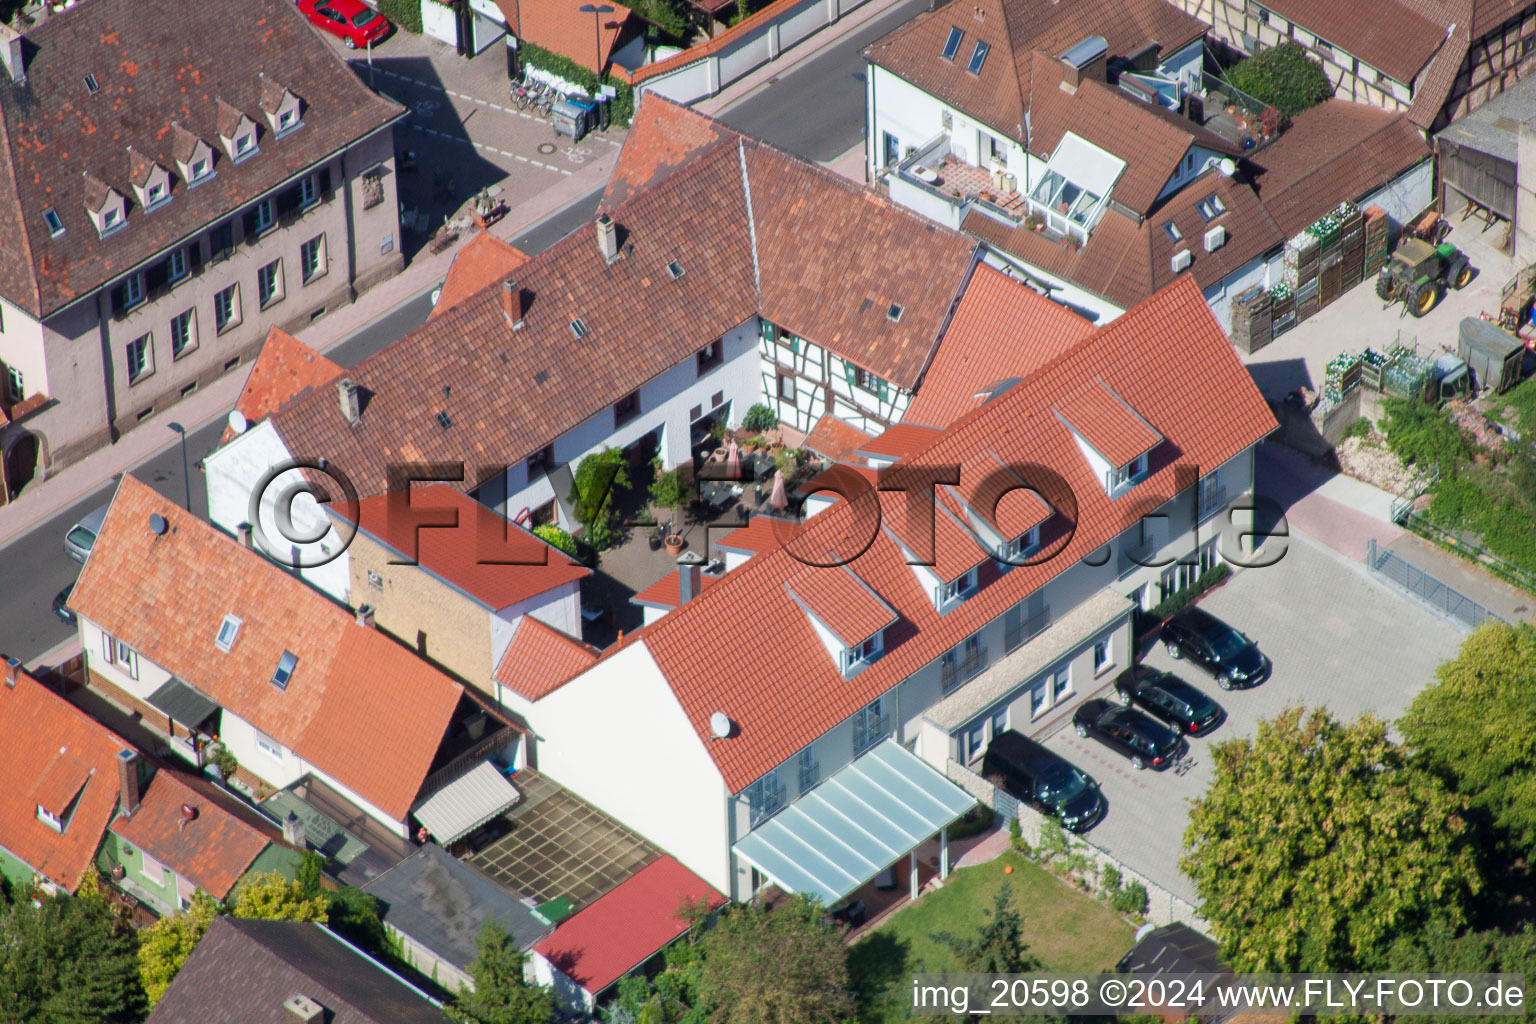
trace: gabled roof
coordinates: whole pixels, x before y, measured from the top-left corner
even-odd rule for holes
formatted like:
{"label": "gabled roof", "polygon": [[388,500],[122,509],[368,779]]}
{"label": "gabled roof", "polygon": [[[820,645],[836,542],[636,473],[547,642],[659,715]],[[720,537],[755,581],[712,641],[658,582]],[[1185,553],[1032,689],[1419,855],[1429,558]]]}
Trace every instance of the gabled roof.
{"label": "gabled roof", "polygon": [[[1132,525],[1135,503],[1111,502],[1066,428],[1050,411],[1059,399],[1096,375],[1166,435],[1181,464],[1217,467],[1275,429],[1273,416],[1191,279],[1182,279],[1045,364],[998,398],[961,418],[911,458],[920,465],[962,464],[979,452],[991,452],[1004,462],[1040,464],[1059,476],[1076,502],[1052,501],[1060,516],[1073,516],[1073,523],[1043,536],[1047,557],[999,576],[986,573],[976,594],[941,616],[896,545],[880,534],[864,548],[870,517],[859,510],[866,499],[838,502],[805,522],[792,550],[761,551],[715,587],[639,633],[732,793],[741,789],[1098,548]],[[845,568],[812,569],[794,555],[851,544],[858,553],[848,565],[901,617],[885,634],[884,655],[851,679],[844,679],[789,594],[812,574],[835,575]],[[1132,497],[1173,494],[1175,459],[1154,460]],[[730,715],[738,729],[729,740],[710,741],[709,716],[718,710]],[[749,678],[718,670],[737,655],[754,665]],[[894,493],[880,497],[887,515],[902,516],[906,495]],[[772,623],[774,644],[756,644],[765,622]]]}
{"label": "gabled roof", "polygon": [[1451,21],[1428,17],[1413,4],[1392,0],[1380,4],[1340,3],[1333,0],[1265,0],[1265,6],[1329,43],[1372,65],[1404,84],[1411,83],[1446,38]]}
{"label": "gabled roof", "polygon": [[897,620],[897,614],[871,587],[846,566],[838,566],[823,572],[802,574],[784,585],[789,594],[808,614],[813,616],[847,647],[856,647]]}
{"label": "gabled roof", "polygon": [[285,1024],[297,1019],[284,1005],[293,995],[303,995],[321,1005],[325,1024],[442,1024],[442,1010],[422,992],[321,925],[313,922],[269,921],[219,916],[214,920],[148,1018],[152,1024]]}
{"label": "gabled roof", "polygon": [[524,615],[520,620],[511,641],[494,671],[495,681],[529,700],[540,700],[595,662],[600,653],[594,648],[528,615]]}
{"label": "gabled roof", "polygon": [[715,546],[724,551],[753,554],[779,547],[790,539],[798,530],[798,522],[763,514],[753,516],[746,525],[731,531],[715,542]]}
{"label": "gabled roof", "polygon": [[[123,476],[87,565],[72,591],[71,605],[79,615],[133,647],[143,658],[175,674],[231,712],[272,737],[397,820],[404,820],[434,759],[462,693],[461,686],[379,631],[358,625],[351,614],[254,550],[248,550],[130,476]],[[242,621],[232,648],[226,653],[213,644],[225,616],[232,614]],[[285,650],[298,656],[298,666],[284,690],[269,682]],[[160,536],[146,526],[151,513],[164,516],[170,527]]]}
{"label": "gabled roof", "polygon": [[[145,5],[134,0],[91,0],[61,17],[48,18],[26,31],[27,85],[0,93],[0,234],[8,240],[0,253],[0,294],[36,318],[51,314],[334,153],[405,115],[402,107],[368,89],[288,0],[218,0],[188,5]],[[130,201],[126,227],[102,240],[83,209],[98,208],[99,189],[88,199],[85,172],[128,195],[127,146],[168,168],[185,144],[169,126],[172,121],[209,140],[244,112],[259,119],[263,71],[270,71],[309,102],[303,130],[278,139],[260,138],[261,153],[236,165],[216,154],[217,185],[190,189],[174,180],[171,203],[152,217],[141,216]],[[186,40],[227,38],[233,24],[249,27],[236,47],[194,48]],[[51,238],[41,214],[50,205],[58,211],[66,232]],[[84,83],[89,74],[98,85],[93,94]]]}
{"label": "gabled roof", "polygon": [[829,412],[822,415],[816,422],[802,443],[802,447],[836,462],[849,462],[862,461],[856,453],[871,439],[870,435],[847,423]]}
{"label": "gabled roof", "polygon": [[532,947],[585,990],[596,994],[686,932],[689,923],[678,915],[685,902],[703,901],[712,910],[724,904],[725,897],[669,855],[664,854],[612,890],[557,926],[555,932]]}
{"label": "gabled roof", "polygon": [[735,148],[744,137],[722,123],[677,103],[649,101],[648,94],[643,96],[633,118],[630,130],[605,189],[600,209],[611,212],[641,191],[658,185],[672,174],[688,166],[705,152],[723,145]]}
{"label": "gabled roof", "polygon": [[[681,602],[681,594],[679,572],[670,571],[655,583],[634,594],[629,600],[634,604],[666,610],[676,609]],[[720,578],[717,574],[701,573],[700,580],[701,590],[714,585]]]}
{"label": "gabled roof", "polygon": [[[416,565],[494,612],[590,576],[592,571],[520,526],[444,483],[434,483],[402,492],[365,498],[356,504],[360,531],[397,554],[399,563]],[[341,502],[326,506],[345,522],[351,510]]]}
{"label": "gabled roof", "polygon": [[1113,466],[1125,466],[1160,443],[1161,437],[1126,401],[1098,377],[1093,382],[1055,404],[1055,410],[1076,433]]}
{"label": "gabled roof", "polygon": [[438,298],[427,319],[435,318],[465,299],[503,280],[528,261],[528,256],[517,248],[486,231],[482,231],[461,247],[452,260]]}
{"label": "gabled roof", "polygon": [[[244,417],[248,425],[259,423],[284,405],[341,377],[345,371],[340,366],[286,332],[274,326],[270,331],[250,371],[235,407]],[[224,441],[236,436],[233,430],[226,428]]]}
{"label": "gabled roof", "polygon": [[[979,0],[969,3],[945,4],[922,13],[868,47],[864,53],[869,60],[1019,142],[1023,143],[1030,90],[1032,49],[1055,58],[1090,35],[1104,36],[1110,58],[1131,55],[1150,42],[1159,44],[1161,54],[1169,55],[1205,33],[1207,25],[1164,0]],[[985,42],[991,47],[978,76],[966,69],[977,41]],[[964,32],[954,59],[945,61],[940,54],[952,28]]]}
{"label": "gabled roof", "polygon": [[936,353],[902,419],[907,421],[945,426],[979,405],[990,386],[1010,378],[1022,378],[1095,330],[1095,325],[992,267],[983,265],[976,270]]}
{"label": "gabled roof", "polygon": [[613,8],[611,13],[599,15],[581,11],[578,0],[495,0],[512,34],[542,48],[574,61],[586,69],[602,73],[609,65],[615,48],[632,13],[628,7],[610,0],[604,5]]}
{"label": "gabled roof", "polygon": [[[13,687],[0,683],[0,731],[6,738],[7,785],[0,787],[0,846],[72,893],[91,862],[116,808],[119,794],[116,755],[130,745],[22,671]],[[39,803],[60,817],[77,798],[62,835],[37,817]]]}
{"label": "gabled roof", "polygon": [[[746,139],[648,92],[624,150],[674,153],[660,164],[672,170],[609,209],[618,229],[620,257],[607,264],[591,228],[577,231],[520,266],[515,275],[528,296],[523,328],[514,332],[503,313],[501,288],[493,283],[358,365],[350,374],[368,395],[360,424],[348,426],[333,394],[314,393],[291,403],[272,417],[279,434],[294,457],[323,455],[346,469],[363,494],[384,492],[389,462],[433,458],[483,467],[490,451],[505,462],[526,457],[695,353],[706,342],[761,314],[902,388],[914,386],[971,268],[975,244],[827,171]],[[679,123],[722,134],[681,166],[669,131]],[[824,284],[833,279],[847,302],[827,303]],[[649,156],[626,165],[641,175],[652,162]],[[886,316],[892,303],[905,307],[898,323]],[[588,330],[578,342],[570,325],[578,318]],[[449,410],[452,426],[442,427],[436,413]],[[666,268],[674,261],[684,269],[676,278]]]}
{"label": "gabled roof", "polygon": [[[172,770],[163,768],[156,772],[143,792],[139,809],[131,818],[117,818],[110,830],[217,899],[224,899],[270,842],[270,837],[182,781]],[[193,807],[194,817],[185,821],[182,807]]]}
{"label": "gabled roof", "polygon": [[[916,418],[911,416],[909,406],[909,415],[901,422],[893,425],[863,445],[859,450],[861,454],[887,458],[898,458],[932,443],[942,431],[944,424],[926,424],[910,421]],[[942,345],[939,352],[945,351]]]}

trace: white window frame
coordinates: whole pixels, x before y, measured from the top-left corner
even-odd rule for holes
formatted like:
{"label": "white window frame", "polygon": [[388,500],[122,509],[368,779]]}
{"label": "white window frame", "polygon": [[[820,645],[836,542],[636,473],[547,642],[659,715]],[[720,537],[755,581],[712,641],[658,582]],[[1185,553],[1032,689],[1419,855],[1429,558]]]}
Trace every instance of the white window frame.
{"label": "white window frame", "polygon": [[189,178],[188,182],[189,186],[203,181],[209,176],[211,165],[211,160],[206,157],[199,159],[194,159],[188,166]]}
{"label": "white window frame", "polygon": [[1021,535],[1003,544],[999,554],[999,560],[1009,567],[1015,561],[1029,557],[1038,550],[1040,543],[1040,526],[1037,524]]}
{"label": "white window frame", "polygon": [[136,272],[127,276],[123,281],[123,309],[127,310],[135,307],[145,299],[142,277]]}
{"label": "white window frame", "polygon": [[1122,491],[1139,482],[1147,474],[1148,457],[1147,453],[1142,453],[1125,466],[1117,467],[1111,470],[1107,482],[1107,488],[1112,495]]}
{"label": "white window frame", "polygon": [[1115,667],[1113,637],[1102,637],[1093,644],[1093,665],[1095,677],[1099,676]]}
{"label": "white window frame", "polygon": [[252,729],[256,746],[264,753],[276,760],[281,761],[284,757],[283,747],[274,739],[259,731]]}
{"label": "white window frame", "polygon": [[[127,367],[129,385],[132,386],[154,375],[155,370],[152,332],[147,332],[128,343],[126,347]],[[134,355],[136,350],[139,354],[139,371],[134,371]]]}
{"label": "white window frame", "polygon": [[[279,257],[258,268],[257,273],[258,295],[258,308],[265,310],[285,299],[284,279],[282,263],[283,259]],[[265,279],[270,272],[270,285]]]}
{"label": "white window frame", "polygon": [[168,282],[172,284],[179,283],[190,276],[190,261],[184,248],[178,248],[172,250],[167,259],[168,271]]}
{"label": "white window frame", "polygon": [[989,718],[985,716],[977,719],[967,725],[960,734],[961,760],[962,764],[969,764],[982,755],[987,745],[987,729]]}
{"label": "white window frame", "polygon": [[[325,232],[318,235],[302,244],[300,250],[301,283],[306,285],[325,276],[328,270],[328,254]],[[314,265],[312,271],[309,266],[312,257]]]}
{"label": "white window frame", "polygon": [[971,596],[976,590],[978,583],[978,567],[972,567],[960,577],[941,586],[939,590],[937,604],[941,610],[949,607]]}
{"label": "white window frame", "polygon": [[[243,623],[242,619],[232,614],[227,614],[221,622],[219,630],[214,641],[216,648],[226,653],[230,651],[237,640],[239,631]],[[226,628],[230,629],[227,641],[223,640]]]}
{"label": "white window frame", "polygon": [[[242,320],[241,300],[238,281],[216,293],[214,297],[215,319],[216,334],[222,334],[239,326]],[[220,322],[220,301],[229,296],[229,314],[221,326]]]}
{"label": "white window frame", "polygon": [[256,153],[257,149],[255,142],[255,132],[253,128],[234,136],[232,143],[232,160],[237,163],[243,161]]}
{"label": "white window frame", "polygon": [[19,368],[7,366],[6,384],[9,400],[13,402],[18,402],[23,400],[25,396],[24,374]]}
{"label": "white window frame", "polygon": [[272,228],[276,222],[271,199],[266,199],[254,205],[254,219],[253,236],[259,236]]}
{"label": "white window frame", "polygon": [[[196,349],[198,344],[196,308],[192,307],[171,318],[169,329],[172,347],[173,360],[178,359]],[[178,347],[178,322],[182,323],[185,329],[186,342]]]}
{"label": "white window frame", "polygon": [[876,660],[883,651],[883,630],[876,633],[859,644],[844,650],[843,667],[845,673],[869,664]]}
{"label": "white window frame", "polygon": [[319,202],[318,184],[315,175],[307,175],[299,181],[299,209],[307,209]]}

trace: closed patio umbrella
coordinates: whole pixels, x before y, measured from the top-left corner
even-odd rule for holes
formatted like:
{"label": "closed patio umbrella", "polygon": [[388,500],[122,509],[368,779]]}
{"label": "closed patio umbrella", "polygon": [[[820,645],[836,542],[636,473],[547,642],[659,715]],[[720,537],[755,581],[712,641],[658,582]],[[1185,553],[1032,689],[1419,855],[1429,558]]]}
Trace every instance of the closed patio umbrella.
{"label": "closed patio umbrella", "polygon": [[785,509],[789,503],[786,491],[784,476],[782,470],[776,470],[769,500],[770,505],[778,509]]}
{"label": "closed patio umbrella", "polygon": [[733,437],[729,442],[727,448],[727,479],[738,480],[741,476],[741,463],[738,443]]}

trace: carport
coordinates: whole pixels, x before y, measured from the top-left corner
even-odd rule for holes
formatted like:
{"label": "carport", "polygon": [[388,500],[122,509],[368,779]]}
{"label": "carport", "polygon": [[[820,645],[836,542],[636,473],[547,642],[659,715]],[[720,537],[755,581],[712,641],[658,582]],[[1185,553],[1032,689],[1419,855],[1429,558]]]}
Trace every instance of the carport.
{"label": "carport", "polygon": [[1467,203],[1463,217],[1477,212],[1490,227],[1495,219],[1516,223],[1519,172],[1518,157],[1520,128],[1536,119],[1536,87],[1528,78],[1446,127],[1433,138],[1438,161],[1440,209],[1455,209],[1457,196]]}
{"label": "carport", "polygon": [[918,897],[917,847],[938,832],[941,840],[941,878],[948,875],[947,827],[974,806],[976,800],[894,741],[886,738],[733,845],[733,852],[786,892],[810,894],[830,908],[908,854],[911,896]]}

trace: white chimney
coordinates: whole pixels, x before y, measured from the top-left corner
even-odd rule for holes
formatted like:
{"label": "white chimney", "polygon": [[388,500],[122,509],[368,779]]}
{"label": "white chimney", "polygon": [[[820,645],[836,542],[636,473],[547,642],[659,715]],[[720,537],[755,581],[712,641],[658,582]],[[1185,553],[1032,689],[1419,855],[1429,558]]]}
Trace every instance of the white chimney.
{"label": "white chimney", "polygon": [[22,669],[22,661],[17,658],[11,657],[6,659],[5,664],[5,673],[4,677],[5,685],[9,688],[14,688]]}
{"label": "white chimney", "polygon": [[282,823],[282,832],[283,840],[290,845],[302,849],[306,848],[306,824],[291,811]]}
{"label": "white chimney", "polygon": [[324,1021],[324,1007],[314,1000],[302,994],[295,994],[285,1001],[284,1006],[292,1020],[305,1023]]}
{"label": "white chimney", "polygon": [[363,604],[358,607],[356,611],[356,621],[358,625],[367,628],[373,628],[375,624],[375,613],[373,607],[368,604]]}
{"label": "white chimney", "polygon": [[0,59],[9,73],[12,83],[24,83],[26,79],[24,51],[24,37],[18,30],[7,24],[0,23]]}
{"label": "white chimney", "polygon": [[596,228],[599,250],[606,262],[613,263],[618,257],[617,226],[610,216],[605,213],[600,215],[596,221]]}
{"label": "white chimney", "polygon": [[350,378],[344,378],[337,382],[341,412],[349,425],[354,426],[360,422],[361,414],[361,400],[360,389],[354,380]]}

